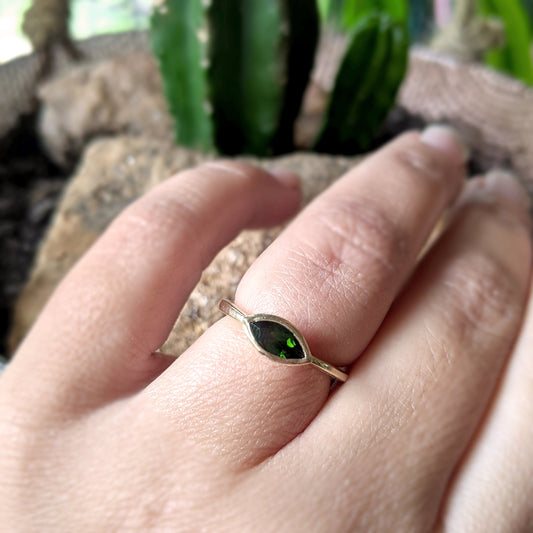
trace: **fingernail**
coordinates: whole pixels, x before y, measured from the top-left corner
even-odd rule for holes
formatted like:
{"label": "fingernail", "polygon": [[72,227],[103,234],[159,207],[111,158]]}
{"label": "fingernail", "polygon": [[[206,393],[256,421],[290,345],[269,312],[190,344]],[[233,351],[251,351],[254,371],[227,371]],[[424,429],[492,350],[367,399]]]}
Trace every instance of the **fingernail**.
{"label": "fingernail", "polygon": [[296,173],[277,167],[272,168],[268,168],[267,171],[279,182],[286,187],[292,188],[296,188],[300,186],[300,177]]}
{"label": "fingernail", "polygon": [[467,162],[470,156],[470,151],[464,141],[456,130],[449,126],[441,124],[433,124],[425,128],[419,137],[421,141],[445,153],[450,157],[456,160],[458,164],[463,164]]}
{"label": "fingernail", "polygon": [[505,199],[509,202],[529,210],[531,204],[529,196],[526,190],[521,184],[517,176],[509,171],[501,169],[496,169],[489,172],[485,178],[485,187],[493,193]]}

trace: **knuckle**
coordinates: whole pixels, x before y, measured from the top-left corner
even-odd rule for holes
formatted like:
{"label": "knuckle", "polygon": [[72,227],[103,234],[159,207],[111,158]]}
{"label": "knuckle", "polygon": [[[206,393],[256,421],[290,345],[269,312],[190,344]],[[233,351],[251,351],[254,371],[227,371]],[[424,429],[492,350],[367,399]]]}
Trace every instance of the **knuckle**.
{"label": "knuckle", "polygon": [[160,243],[164,246],[178,234],[193,245],[205,228],[205,218],[212,210],[211,206],[222,199],[245,198],[258,188],[259,183],[258,179],[263,175],[263,171],[246,163],[219,160],[205,163],[195,168],[186,170],[162,184],[130,206],[112,224],[113,239],[118,239],[127,251],[129,245],[144,243],[149,239],[152,247]]}
{"label": "knuckle", "polygon": [[180,196],[157,194],[147,196],[137,203],[129,207],[113,224],[111,232],[112,236],[111,240],[114,247],[120,246],[121,254],[126,255],[130,252],[137,255],[148,241],[153,249],[159,242],[163,248],[177,233],[178,228],[180,235],[185,235],[190,242],[194,241],[201,226],[196,207],[201,200],[200,195],[192,191],[184,191]]}
{"label": "knuckle", "polygon": [[389,276],[403,266],[410,257],[409,237],[406,230],[381,208],[371,201],[346,201],[338,202],[324,210],[320,217],[321,229],[329,254],[341,262],[349,263],[360,269],[373,274],[378,277]]}
{"label": "knuckle", "polygon": [[449,310],[444,314],[452,336],[462,343],[473,342],[479,346],[489,342],[494,346],[497,341],[506,342],[514,330],[513,326],[519,322],[522,310],[519,283],[504,265],[494,257],[482,251],[477,251],[469,254],[456,261],[448,270],[444,283],[446,289],[447,299],[443,306]]}

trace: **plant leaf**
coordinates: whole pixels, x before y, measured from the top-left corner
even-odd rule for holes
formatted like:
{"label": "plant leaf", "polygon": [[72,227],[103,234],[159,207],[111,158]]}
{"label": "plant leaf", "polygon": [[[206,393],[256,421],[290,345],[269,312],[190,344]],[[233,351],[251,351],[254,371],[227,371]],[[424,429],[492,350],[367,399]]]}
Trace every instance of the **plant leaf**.
{"label": "plant leaf", "polygon": [[182,145],[207,151],[213,149],[213,128],[209,108],[206,63],[208,33],[206,25],[205,11],[202,0],[166,0],[161,8],[155,8],[152,14],[150,23],[151,29],[150,33],[153,50],[158,59],[168,106],[174,120],[176,141]]}
{"label": "plant leaf", "polygon": [[210,77],[212,92],[216,143],[220,150],[227,154],[250,153],[258,155],[266,155],[276,131],[283,101],[284,85],[286,77],[284,56],[287,52],[281,48],[283,13],[281,0],[212,0],[209,13],[212,36]]}
{"label": "plant leaf", "polygon": [[355,28],[349,45],[338,72],[322,129],[315,144],[315,150],[324,152],[352,154],[366,150],[370,145],[390,109],[393,107],[398,89],[404,77],[407,63],[409,41],[405,24],[392,21],[388,15],[371,14],[361,19]]}
{"label": "plant leaf", "polygon": [[490,51],[486,55],[485,60],[488,65],[508,73],[530,85],[533,85],[533,61],[531,55],[532,31],[528,16],[520,0],[480,0],[479,7],[482,14],[500,18],[505,25],[506,43],[503,49]]}
{"label": "plant leaf", "polygon": [[351,29],[362,17],[376,12],[388,14],[393,21],[400,22],[406,22],[408,14],[407,0],[345,0],[343,14],[343,21],[346,28]]}

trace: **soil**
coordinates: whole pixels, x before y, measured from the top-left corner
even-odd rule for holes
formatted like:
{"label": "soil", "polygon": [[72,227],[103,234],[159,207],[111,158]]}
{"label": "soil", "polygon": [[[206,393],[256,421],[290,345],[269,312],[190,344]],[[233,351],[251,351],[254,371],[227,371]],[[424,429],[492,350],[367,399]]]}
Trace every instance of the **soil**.
{"label": "soil", "polygon": [[29,273],[35,253],[45,231],[67,177],[66,171],[53,164],[43,151],[35,132],[36,113],[21,116],[18,124],[4,139],[0,139],[0,355],[6,353],[6,336],[9,329],[13,304],[23,287]]}

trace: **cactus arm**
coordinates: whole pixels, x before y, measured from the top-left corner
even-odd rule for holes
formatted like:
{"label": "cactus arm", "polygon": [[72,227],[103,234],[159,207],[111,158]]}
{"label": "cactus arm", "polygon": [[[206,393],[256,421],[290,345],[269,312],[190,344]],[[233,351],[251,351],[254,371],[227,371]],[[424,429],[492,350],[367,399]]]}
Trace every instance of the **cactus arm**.
{"label": "cactus arm", "polygon": [[390,29],[390,47],[389,56],[385,67],[383,80],[379,82],[379,86],[371,103],[375,109],[370,117],[374,120],[368,125],[369,136],[365,143],[361,143],[363,148],[367,148],[373,140],[396,101],[396,96],[407,71],[410,42],[407,27],[407,25],[393,23]]}
{"label": "cactus arm", "polygon": [[353,153],[367,149],[389,111],[394,103],[397,91],[405,73],[408,47],[408,39],[404,24],[390,22],[389,17],[372,15],[362,19],[357,26],[338,73],[323,128],[315,144],[315,150],[336,153]]}
{"label": "cactus arm", "polygon": [[373,13],[385,13],[389,15],[392,20],[400,22],[407,22],[408,12],[407,0],[345,0],[343,17],[344,25],[348,28],[352,28],[361,18]]}
{"label": "cactus arm", "polygon": [[345,143],[350,129],[352,130],[352,136],[356,134],[356,121],[354,117],[359,111],[363,101],[364,85],[370,81],[367,76],[375,77],[377,73],[378,61],[382,54],[384,41],[380,38],[378,17],[371,15],[361,20],[355,29],[349,45],[338,72],[326,114],[324,125],[315,145],[315,150],[324,152],[337,153],[344,152],[346,148],[340,145]]}
{"label": "cactus arm", "polygon": [[331,5],[331,0],[317,0],[317,6],[320,16],[321,20],[326,20],[329,14]]}
{"label": "cactus arm", "polygon": [[237,154],[241,152],[244,142],[241,124],[242,89],[240,71],[240,51],[242,35],[240,2],[236,1],[213,0],[208,11],[209,23],[211,31],[210,64],[208,72],[213,110],[214,133],[216,145],[221,152],[227,154]]}
{"label": "cactus arm", "polygon": [[284,23],[281,2],[270,0],[256,0],[252,2],[244,0],[243,4],[243,63],[242,67],[243,77],[244,125],[246,142],[243,151],[259,155],[268,154],[272,140],[277,129],[283,100],[284,82],[288,74],[285,70],[284,52],[281,46]]}
{"label": "cactus arm", "polygon": [[527,83],[533,86],[533,63],[530,50],[532,39],[532,29],[525,9],[519,0],[481,0],[479,5],[482,13],[500,18],[505,25],[506,43],[503,49],[491,51],[486,54],[486,62],[495,68],[505,71]]}
{"label": "cactus arm", "polygon": [[285,90],[285,94],[276,135],[273,142],[274,153],[284,153],[294,149],[294,124],[301,107],[304,94],[309,82],[310,74],[313,67],[319,35],[319,16],[315,3],[308,0],[286,0],[284,4],[285,12],[288,22],[288,32],[283,46],[288,50],[286,70],[288,74]]}
{"label": "cactus arm", "polygon": [[207,47],[208,33],[205,16],[205,9],[202,0],[165,0],[160,7],[155,7],[151,17],[151,39],[154,52],[158,59],[168,106],[174,119],[176,141],[185,146],[208,150],[213,148],[213,131],[209,105],[206,67],[207,63]]}
{"label": "cactus arm", "polygon": [[209,13],[210,23],[212,30],[212,44],[210,76],[217,145],[221,151],[228,154],[251,153],[262,155],[267,154],[279,120],[283,94],[284,62],[280,61],[280,45],[282,34],[282,13],[280,0],[254,0],[213,0]]}

